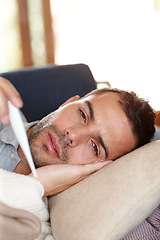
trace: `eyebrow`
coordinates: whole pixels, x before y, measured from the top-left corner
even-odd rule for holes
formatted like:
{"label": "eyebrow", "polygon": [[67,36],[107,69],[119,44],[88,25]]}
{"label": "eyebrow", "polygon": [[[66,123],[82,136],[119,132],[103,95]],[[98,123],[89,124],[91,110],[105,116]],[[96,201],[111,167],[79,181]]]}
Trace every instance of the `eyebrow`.
{"label": "eyebrow", "polygon": [[85,103],[87,104],[89,111],[91,120],[94,122],[95,122],[95,117],[94,113],[93,106],[91,103],[91,102],[86,100]]}
{"label": "eyebrow", "polygon": [[[95,117],[93,105],[90,101],[86,100],[85,102],[89,110],[89,114],[92,121],[93,122],[95,122]],[[100,136],[98,136],[98,137],[100,144],[103,148],[105,152],[105,158],[109,157],[108,156],[108,149],[104,143],[103,138]]]}

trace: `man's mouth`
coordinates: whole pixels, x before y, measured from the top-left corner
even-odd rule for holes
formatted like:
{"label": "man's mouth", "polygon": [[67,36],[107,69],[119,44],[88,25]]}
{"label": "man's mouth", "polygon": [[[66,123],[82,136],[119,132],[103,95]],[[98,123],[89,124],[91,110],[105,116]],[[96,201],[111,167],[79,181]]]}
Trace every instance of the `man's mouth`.
{"label": "man's mouth", "polygon": [[60,154],[60,148],[59,144],[57,140],[52,134],[48,133],[47,136],[46,144],[49,151],[53,156],[59,158]]}

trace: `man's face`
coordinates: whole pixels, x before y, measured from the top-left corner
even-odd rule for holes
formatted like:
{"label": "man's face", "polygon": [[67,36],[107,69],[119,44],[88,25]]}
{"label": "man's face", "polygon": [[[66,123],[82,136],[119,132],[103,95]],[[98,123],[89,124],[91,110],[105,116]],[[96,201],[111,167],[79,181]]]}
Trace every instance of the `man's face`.
{"label": "man's face", "polygon": [[113,160],[132,150],[135,146],[136,142],[135,136],[133,134],[127,118],[123,109],[119,102],[120,98],[116,93],[109,92],[101,95],[94,95],[75,101],[71,99],[69,104],[66,104],[40,121],[35,127],[29,139],[32,153],[36,167],[52,164],[59,163],[82,164],[91,163],[108,160]]}

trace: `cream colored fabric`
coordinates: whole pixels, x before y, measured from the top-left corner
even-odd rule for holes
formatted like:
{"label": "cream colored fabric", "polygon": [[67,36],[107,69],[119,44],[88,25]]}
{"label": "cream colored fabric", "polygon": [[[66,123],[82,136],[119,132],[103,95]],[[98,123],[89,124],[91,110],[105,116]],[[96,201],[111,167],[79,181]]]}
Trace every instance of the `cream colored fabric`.
{"label": "cream colored fabric", "polygon": [[[48,204],[47,198],[43,199],[42,201],[42,197],[44,193],[44,189],[41,183],[37,180],[29,176],[21,175],[22,174],[17,174],[0,169],[0,201],[10,207],[17,209],[25,210],[33,214],[39,218],[41,222],[41,230],[40,234],[37,239],[39,240],[46,239],[53,239],[52,235],[51,234],[51,229],[49,221],[49,217]],[[16,223],[13,221],[15,225],[16,227]],[[18,210],[17,213],[18,215]]]}
{"label": "cream colored fabric", "polygon": [[49,201],[52,230],[56,240],[117,240],[121,239],[130,231],[147,217],[160,203],[160,141],[156,141],[148,144],[126,155],[98,172],[93,174],[86,179],[60,194],[56,196],[51,197]]}
{"label": "cream colored fabric", "polygon": [[10,207],[1,202],[0,203],[0,240],[32,240],[36,238],[40,235],[41,229],[41,223],[39,219],[39,218],[27,211]]}

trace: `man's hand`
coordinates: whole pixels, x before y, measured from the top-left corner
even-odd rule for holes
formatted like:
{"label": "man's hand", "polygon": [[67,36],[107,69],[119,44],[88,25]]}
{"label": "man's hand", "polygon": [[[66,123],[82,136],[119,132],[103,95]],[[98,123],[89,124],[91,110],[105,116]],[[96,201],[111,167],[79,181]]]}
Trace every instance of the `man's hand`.
{"label": "man's hand", "polygon": [[22,100],[18,92],[14,87],[8,80],[1,77],[0,78],[0,122],[4,123],[2,124],[7,124],[9,121],[9,113],[7,101],[10,100],[16,107],[20,108],[24,105],[23,104]]}
{"label": "man's hand", "polygon": [[[45,194],[44,192],[44,197],[54,195],[59,193],[86,178],[89,174],[93,173],[107,165],[111,163],[113,161],[106,161],[104,162],[95,163],[91,164],[81,165],[61,164],[50,165],[42,167],[41,167],[37,169],[38,179],[42,184],[44,188]],[[32,174],[29,175],[33,176]]]}

